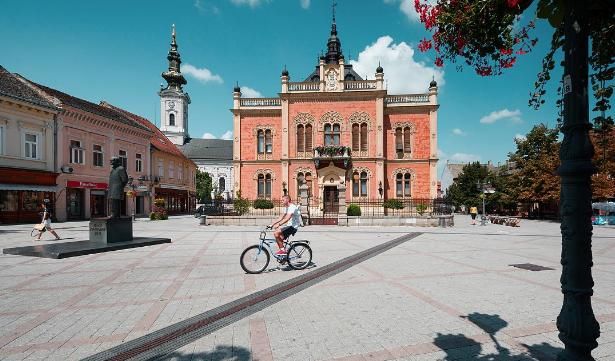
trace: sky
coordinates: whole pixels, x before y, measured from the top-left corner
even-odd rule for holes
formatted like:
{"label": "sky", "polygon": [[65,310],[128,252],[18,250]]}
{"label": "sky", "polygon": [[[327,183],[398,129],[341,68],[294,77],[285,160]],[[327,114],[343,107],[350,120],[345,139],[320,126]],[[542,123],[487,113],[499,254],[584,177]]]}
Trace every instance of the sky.
{"label": "sky", "polygon": [[[103,100],[159,123],[159,98],[157,93],[163,80],[160,75],[169,66],[166,57],[169,49],[171,25],[175,23],[183,73],[189,83],[184,87],[193,101],[189,109],[190,136],[231,139],[232,135],[232,90],[238,81],[244,97],[275,97],[281,89],[280,74],[285,65],[293,81],[303,81],[313,70],[319,53],[325,49],[331,26],[331,0],[87,0],[44,1],[40,0],[1,0],[0,65],[29,79],[96,103]],[[495,164],[506,161],[508,153],[516,149],[514,138],[524,136],[535,124],[544,123],[553,126],[556,122],[557,81],[549,83],[545,104],[538,111],[528,107],[528,100],[544,55],[549,48],[552,30],[546,22],[538,20],[534,35],[540,39],[533,51],[519,58],[516,65],[501,76],[480,77],[470,68],[447,63],[441,68],[433,66],[434,52],[421,53],[417,48],[418,42],[428,35],[418,20],[411,0],[337,0],[336,23],[344,54],[360,75],[373,80],[378,61],[383,65],[389,94],[425,93],[433,75],[439,86],[438,137],[439,173],[446,162],[491,161]],[[522,15],[521,24],[534,19],[533,11]],[[561,69],[555,68],[553,79],[561,78]]]}

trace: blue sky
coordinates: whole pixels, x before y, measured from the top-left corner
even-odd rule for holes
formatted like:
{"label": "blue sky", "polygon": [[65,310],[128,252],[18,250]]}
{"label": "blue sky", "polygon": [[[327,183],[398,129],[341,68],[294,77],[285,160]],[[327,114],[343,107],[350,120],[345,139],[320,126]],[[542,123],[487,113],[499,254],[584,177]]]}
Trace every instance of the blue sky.
{"label": "blue sky", "polygon": [[[103,100],[159,122],[159,99],[157,94],[167,62],[171,24],[176,24],[179,48],[188,84],[185,88],[193,99],[190,108],[190,133],[192,137],[212,136],[221,137],[232,130],[232,90],[237,80],[245,95],[276,96],[280,89],[280,73],[285,64],[293,81],[302,81],[314,68],[318,53],[326,47],[331,21],[331,0],[182,0],[172,1],[142,0],[118,1],[114,0],[62,1],[4,0],[0,14],[2,51],[0,55],[0,65],[33,80],[94,102]],[[533,52],[519,58],[514,68],[499,77],[480,77],[467,67],[460,72],[450,63],[439,69],[433,66],[434,53],[420,53],[415,46],[426,34],[414,15],[410,0],[337,0],[337,26],[346,60],[353,60],[360,75],[372,78],[378,61],[382,61],[389,92],[402,93],[424,92],[433,74],[439,82],[439,147],[441,159],[462,162],[474,160],[501,162],[515,149],[514,138],[527,133],[533,125],[544,122],[554,126],[556,117],[555,98],[556,82],[550,84],[545,105],[538,112],[528,107],[528,95],[541,67],[541,60],[549,45],[552,31],[546,22],[539,21],[535,34],[540,40]],[[557,68],[552,78],[562,76]],[[531,21],[529,13],[521,21]]]}

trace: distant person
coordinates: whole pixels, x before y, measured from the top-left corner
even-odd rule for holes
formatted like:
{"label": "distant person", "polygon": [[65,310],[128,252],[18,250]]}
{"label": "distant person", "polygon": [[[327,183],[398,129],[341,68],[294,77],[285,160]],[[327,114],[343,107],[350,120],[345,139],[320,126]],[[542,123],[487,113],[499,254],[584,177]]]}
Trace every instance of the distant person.
{"label": "distant person", "polygon": [[40,230],[38,235],[36,238],[37,242],[41,238],[42,234],[47,230],[48,231],[55,236],[56,240],[59,240],[60,238],[51,225],[51,213],[49,209],[48,208],[46,203],[42,203],[41,206],[43,210],[42,220],[41,224],[43,224],[44,228]]}
{"label": "distant person", "polygon": [[476,219],[478,212],[477,207],[475,206],[471,206],[470,209],[470,213],[472,220],[472,225],[476,225]]}

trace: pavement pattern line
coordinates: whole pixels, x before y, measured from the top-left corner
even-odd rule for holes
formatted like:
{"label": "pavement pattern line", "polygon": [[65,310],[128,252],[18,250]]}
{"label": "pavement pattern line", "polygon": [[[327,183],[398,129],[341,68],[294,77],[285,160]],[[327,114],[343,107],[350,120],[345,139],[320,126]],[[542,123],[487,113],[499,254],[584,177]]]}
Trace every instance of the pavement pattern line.
{"label": "pavement pattern line", "polygon": [[268,307],[284,299],[377,255],[423,234],[419,232],[413,232],[326,265],[321,268],[296,277],[200,314],[109,349],[83,359],[87,361],[112,360],[145,360],[164,356],[200,338]]}

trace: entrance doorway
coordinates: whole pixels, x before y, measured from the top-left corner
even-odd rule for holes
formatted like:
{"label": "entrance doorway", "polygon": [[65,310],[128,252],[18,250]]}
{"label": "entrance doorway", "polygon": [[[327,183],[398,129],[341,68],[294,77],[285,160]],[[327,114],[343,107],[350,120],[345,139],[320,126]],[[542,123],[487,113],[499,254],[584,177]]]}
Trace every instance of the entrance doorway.
{"label": "entrance doorway", "polygon": [[66,194],[67,200],[67,218],[70,220],[80,220],[84,218],[84,190],[76,188],[67,188]]}
{"label": "entrance doorway", "polygon": [[324,208],[324,212],[330,214],[337,214],[339,210],[339,192],[336,186],[325,186],[324,189],[323,196]]}

